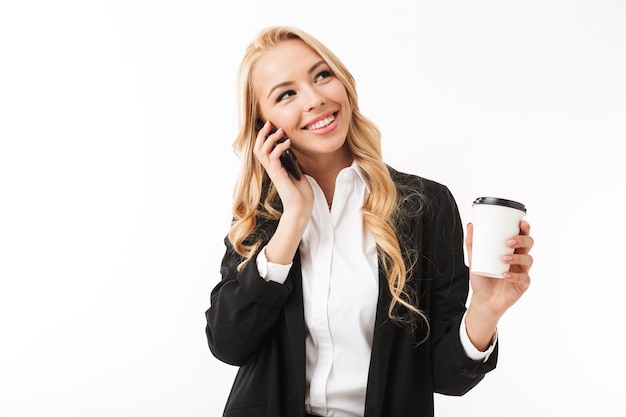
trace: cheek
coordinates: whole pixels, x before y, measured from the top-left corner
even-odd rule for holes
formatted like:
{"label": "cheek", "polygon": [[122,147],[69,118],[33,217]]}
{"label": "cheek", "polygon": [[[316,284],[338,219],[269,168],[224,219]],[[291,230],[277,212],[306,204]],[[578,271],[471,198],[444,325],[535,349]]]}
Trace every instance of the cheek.
{"label": "cheek", "polygon": [[335,99],[336,103],[340,103],[342,112],[341,118],[348,124],[352,118],[352,107],[350,103],[349,99],[345,91],[337,95]]}
{"label": "cheek", "polygon": [[332,84],[329,89],[328,94],[334,101],[348,105],[349,101],[347,92],[345,88],[341,82],[337,80],[337,82]]}
{"label": "cheek", "polygon": [[293,112],[283,109],[270,108],[269,110],[261,112],[273,125],[277,129],[282,127],[284,129],[288,131],[292,128],[291,127],[297,126],[298,122],[298,115]]}

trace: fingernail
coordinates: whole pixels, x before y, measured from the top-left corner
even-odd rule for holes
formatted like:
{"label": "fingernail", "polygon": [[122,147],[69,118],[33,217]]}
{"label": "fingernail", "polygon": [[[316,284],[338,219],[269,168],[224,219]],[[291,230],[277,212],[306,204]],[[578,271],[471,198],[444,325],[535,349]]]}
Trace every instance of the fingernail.
{"label": "fingernail", "polygon": [[504,273],[503,274],[503,278],[508,279],[506,278],[510,278],[513,276],[510,273],[506,272]]}
{"label": "fingernail", "polygon": [[510,255],[503,255],[502,259],[504,260],[502,261],[508,262],[512,260],[514,258]]}
{"label": "fingernail", "polygon": [[511,239],[507,241],[508,246],[514,246],[516,244],[516,240],[515,239]]}

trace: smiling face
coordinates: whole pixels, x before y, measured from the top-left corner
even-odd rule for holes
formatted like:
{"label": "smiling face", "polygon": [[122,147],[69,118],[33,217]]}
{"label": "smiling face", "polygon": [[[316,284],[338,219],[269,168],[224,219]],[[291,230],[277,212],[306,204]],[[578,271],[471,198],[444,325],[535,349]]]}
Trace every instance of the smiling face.
{"label": "smiling face", "polygon": [[345,163],[346,156],[345,143],[351,117],[351,108],[346,90],[342,82],[334,75],[326,62],[312,49],[300,40],[289,40],[268,51],[259,59],[252,75],[254,90],[259,112],[264,120],[268,120],[276,127],[283,128],[285,135],[291,139],[293,149],[297,154],[299,162],[303,165],[326,158],[338,157]]}

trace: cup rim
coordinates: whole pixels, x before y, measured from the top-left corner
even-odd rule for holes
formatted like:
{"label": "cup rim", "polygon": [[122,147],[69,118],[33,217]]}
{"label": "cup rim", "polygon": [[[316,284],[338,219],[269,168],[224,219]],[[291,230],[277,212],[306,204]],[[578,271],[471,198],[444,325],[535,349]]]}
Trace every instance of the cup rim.
{"label": "cup rim", "polygon": [[502,198],[494,197],[479,197],[474,200],[473,205],[483,204],[503,206],[519,210],[526,213],[525,205],[520,202],[512,200]]}

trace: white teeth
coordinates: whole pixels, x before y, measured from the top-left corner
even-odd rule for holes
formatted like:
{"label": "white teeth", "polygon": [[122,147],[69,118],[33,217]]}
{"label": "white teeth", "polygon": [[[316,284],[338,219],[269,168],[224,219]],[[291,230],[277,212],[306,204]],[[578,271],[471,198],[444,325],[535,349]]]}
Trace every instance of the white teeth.
{"label": "white teeth", "polygon": [[330,116],[313,124],[307,127],[308,130],[313,130],[322,128],[328,125],[335,120],[334,114]]}

